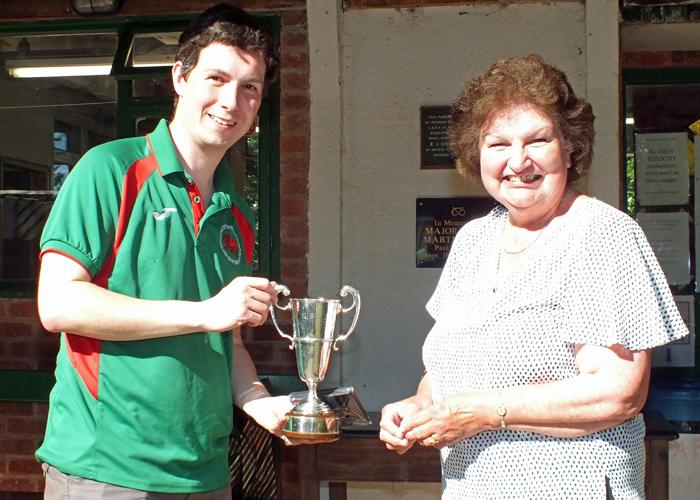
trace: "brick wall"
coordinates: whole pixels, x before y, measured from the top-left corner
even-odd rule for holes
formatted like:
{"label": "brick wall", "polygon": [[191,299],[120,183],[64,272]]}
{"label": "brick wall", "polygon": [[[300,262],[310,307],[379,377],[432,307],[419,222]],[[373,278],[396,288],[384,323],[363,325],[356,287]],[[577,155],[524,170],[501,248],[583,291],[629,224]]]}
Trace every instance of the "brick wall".
{"label": "brick wall", "polygon": [[[309,125],[309,69],[306,12],[301,10],[282,11],[281,51],[282,55],[280,79],[281,90],[280,115],[280,196],[281,282],[290,288],[293,297],[305,297],[308,286],[308,205]],[[266,325],[253,329],[247,328],[243,337],[260,373],[273,374],[296,374],[296,366],[293,351],[288,348],[289,343],[281,337],[269,320]]]}
{"label": "brick wall", "polygon": [[[280,10],[282,19],[281,42],[282,53],[281,86],[280,187],[281,225],[281,281],[291,289],[295,297],[305,296],[308,285],[308,218],[309,110],[308,77],[308,47],[305,0],[254,0],[244,3],[248,10]],[[48,408],[47,403],[0,402],[0,500],[33,500],[42,498],[43,480],[40,468],[34,458],[34,452],[43,438]],[[0,299],[0,370],[54,370],[59,336],[45,332],[38,319],[35,300],[16,300]],[[244,331],[244,340],[261,374],[296,374],[294,354],[270,322],[262,327]],[[36,20],[37,13],[45,18],[76,18],[75,13],[65,9],[65,3],[48,0],[28,0],[20,5],[0,5],[0,21]],[[120,15],[149,15],[192,12],[199,12],[215,2],[200,0],[144,0],[140,2],[127,2]],[[300,500],[298,481],[298,451],[282,447],[283,500]]]}
{"label": "brick wall", "polygon": [[620,64],[622,68],[662,68],[685,67],[696,67],[700,66],[700,51],[638,51],[634,52],[622,52],[620,55]]}
{"label": "brick wall", "polygon": [[[30,494],[18,495],[3,492],[37,492],[43,489],[43,480],[40,467],[34,458],[34,452],[43,439],[48,407],[47,403],[17,402],[0,402],[0,493],[0,500],[11,499],[17,500],[33,498]],[[53,370],[59,343],[59,336],[45,331],[39,322],[35,300],[0,300],[0,370]]]}

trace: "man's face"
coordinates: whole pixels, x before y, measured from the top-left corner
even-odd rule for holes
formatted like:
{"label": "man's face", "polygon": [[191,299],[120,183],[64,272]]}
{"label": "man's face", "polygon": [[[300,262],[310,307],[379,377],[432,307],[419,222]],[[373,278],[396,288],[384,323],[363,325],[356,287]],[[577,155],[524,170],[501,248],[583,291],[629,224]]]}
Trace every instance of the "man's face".
{"label": "man's face", "polygon": [[181,72],[181,64],[178,60],[173,67],[173,83],[179,98],[173,123],[192,141],[189,146],[204,151],[212,150],[223,153],[248,131],[253,123],[262,99],[265,71],[264,59],[259,55],[235,47],[214,43],[201,50],[197,64],[185,79]]}

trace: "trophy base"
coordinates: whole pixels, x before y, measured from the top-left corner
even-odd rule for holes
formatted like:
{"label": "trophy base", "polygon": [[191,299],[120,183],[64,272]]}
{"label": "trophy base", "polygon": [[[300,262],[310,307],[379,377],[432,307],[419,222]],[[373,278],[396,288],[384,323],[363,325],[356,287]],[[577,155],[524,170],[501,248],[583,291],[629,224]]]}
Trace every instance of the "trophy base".
{"label": "trophy base", "polygon": [[292,412],[287,413],[288,419],[283,430],[283,434],[289,438],[293,438],[309,440],[327,440],[337,438],[340,434],[340,419],[338,415],[334,413],[311,415]]}

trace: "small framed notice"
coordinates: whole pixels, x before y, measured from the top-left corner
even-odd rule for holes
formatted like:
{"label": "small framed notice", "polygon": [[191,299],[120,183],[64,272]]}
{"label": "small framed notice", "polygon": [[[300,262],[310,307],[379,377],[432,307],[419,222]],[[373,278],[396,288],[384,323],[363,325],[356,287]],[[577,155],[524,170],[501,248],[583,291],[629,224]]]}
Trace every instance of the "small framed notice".
{"label": "small framed notice", "polygon": [[484,216],[498,204],[493,198],[485,197],[483,198],[418,198],[416,204],[416,267],[423,268],[429,268],[444,267],[453,241],[459,229],[471,220]]}
{"label": "small framed notice", "polygon": [[444,169],[455,168],[455,162],[448,145],[448,131],[450,120],[450,106],[420,107],[421,133],[421,169]]}
{"label": "small framed notice", "polygon": [[637,160],[637,199],[640,205],[644,206],[673,205],[685,205],[689,203],[689,159],[686,133],[637,134],[635,138],[635,152]]}

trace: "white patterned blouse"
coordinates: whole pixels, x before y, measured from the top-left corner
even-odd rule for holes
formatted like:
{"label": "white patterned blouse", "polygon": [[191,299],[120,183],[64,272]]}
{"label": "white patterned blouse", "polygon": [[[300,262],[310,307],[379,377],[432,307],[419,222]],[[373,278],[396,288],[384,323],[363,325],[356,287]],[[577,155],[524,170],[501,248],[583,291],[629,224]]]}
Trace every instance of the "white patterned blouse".
{"label": "white patterned blouse", "polygon": [[[453,394],[556,381],[579,375],[574,352],[575,344],[620,345],[629,350],[644,350],[688,335],[661,269],[640,227],[628,216],[596,199],[580,199],[572,206],[568,216],[547,227],[541,238],[531,247],[507,280],[498,280],[499,249],[508,211],[499,206],[485,217],[471,222],[458,232],[437,288],[426,307],[436,321],[423,346],[424,364],[429,371],[435,403]],[[443,500],[530,499],[594,500],[606,498],[606,483],[616,500],[644,498],[644,423],[641,414],[620,425],[579,438],[556,438],[534,433],[509,430],[486,431],[441,450],[443,473]]]}

